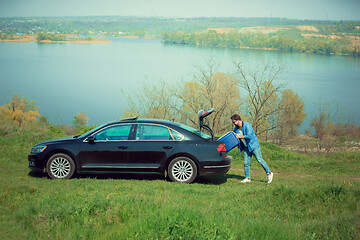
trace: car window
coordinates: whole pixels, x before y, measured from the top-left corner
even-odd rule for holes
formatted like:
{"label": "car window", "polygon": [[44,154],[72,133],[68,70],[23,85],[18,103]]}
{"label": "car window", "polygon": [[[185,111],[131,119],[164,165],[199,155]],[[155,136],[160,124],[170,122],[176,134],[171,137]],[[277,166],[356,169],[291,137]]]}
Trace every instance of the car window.
{"label": "car window", "polygon": [[93,135],[97,141],[113,141],[128,140],[129,135],[131,128],[131,124],[127,124],[129,125],[118,125],[106,128],[106,129],[100,131]]}
{"label": "car window", "polygon": [[174,130],[170,129],[172,135],[175,140],[180,141],[185,137],[178,132]]}
{"label": "car window", "polygon": [[205,139],[211,139],[211,136],[205,133],[193,128],[183,124],[180,124],[179,126],[184,129],[193,133]]}
{"label": "car window", "polygon": [[167,127],[156,125],[152,125],[140,124],[137,126],[136,139],[137,140],[172,140],[169,130]]}

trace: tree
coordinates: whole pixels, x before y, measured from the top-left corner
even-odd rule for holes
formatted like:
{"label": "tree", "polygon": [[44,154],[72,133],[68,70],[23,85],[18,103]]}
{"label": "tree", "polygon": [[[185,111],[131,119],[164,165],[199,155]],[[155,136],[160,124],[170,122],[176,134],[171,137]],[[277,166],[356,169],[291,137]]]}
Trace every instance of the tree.
{"label": "tree", "polygon": [[194,81],[198,86],[197,90],[199,97],[191,104],[197,104],[199,109],[194,109],[191,115],[196,117],[196,122],[198,122],[197,117],[197,112],[201,109],[209,109],[214,108],[215,112],[207,118],[208,124],[213,130],[215,133],[219,134],[229,129],[230,120],[229,117],[239,110],[240,95],[238,89],[237,82],[234,76],[232,75],[216,71],[217,66],[215,62],[209,60],[204,67],[199,67],[199,73],[194,77]]}
{"label": "tree", "polygon": [[[348,135],[350,136],[351,130],[356,132],[357,131],[351,123],[352,118],[349,114],[345,113],[345,109],[338,105],[334,107],[332,103],[324,103],[320,101],[318,106],[318,110],[316,116],[311,120],[310,127],[312,127],[314,131],[314,137],[318,140],[317,145],[318,151],[321,153],[326,153],[335,147],[339,147],[340,143],[345,136]],[[345,148],[350,147],[345,144]],[[355,132],[354,136],[358,135]]]}
{"label": "tree", "polygon": [[13,97],[9,104],[5,104],[5,105],[0,107],[0,122],[3,124],[9,124],[14,125],[20,128],[28,126],[29,124],[36,123],[37,119],[40,115],[38,111],[39,107],[35,106],[35,102],[26,100],[26,97],[21,97],[19,93]]}
{"label": "tree", "polygon": [[[205,65],[205,67],[198,67],[198,71],[191,80],[185,82],[181,82],[176,85],[170,85],[164,81],[157,83],[145,83],[134,100],[128,96],[128,106],[131,108],[125,111],[124,117],[139,116],[149,118],[173,119],[196,128],[198,125],[198,111],[202,109],[209,109],[214,108],[215,112],[206,119],[206,124],[212,128],[215,134],[221,134],[232,128],[229,117],[235,113],[242,111],[244,118],[251,122],[257,135],[259,135],[279,130],[281,134],[295,134],[305,115],[303,111],[304,104],[294,92],[290,90],[286,90],[282,91],[283,85],[277,79],[282,68],[266,65],[260,71],[250,72],[246,72],[239,63],[237,66],[238,75],[225,73],[216,71],[217,64],[210,60]],[[245,97],[240,98],[240,94]]]}
{"label": "tree", "polygon": [[278,126],[276,130],[275,135],[279,145],[283,144],[288,138],[296,134],[299,127],[303,121],[306,116],[307,115],[303,112],[304,108],[304,103],[299,97],[296,93],[289,89],[285,89],[282,93],[280,104],[280,112],[277,121]]}
{"label": "tree", "polygon": [[229,129],[231,123],[229,118],[233,113],[238,111],[239,97],[238,87],[234,76],[219,72],[215,72],[215,64],[211,61],[203,68],[199,68],[199,72],[191,80],[186,82],[182,82],[172,86],[163,81],[159,83],[146,83],[137,95],[136,99],[142,99],[137,101],[129,98],[128,103],[132,110],[126,110],[124,117],[139,115],[143,117],[152,118],[173,119],[194,127],[198,127],[198,111],[202,109],[207,109],[214,108],[215,112],[206,119],[208,122],[207,124],[213,129],[216,134],[220,134]]}
{"label": "tree", "polygon": [[60,41],[65,41],[66,39],[66,35],[64,34],[46,34],[42,32],[38,32],[37,35],[37,41],[39,42],[43,40]]}
{"label": "tree", "polygon": [[304,102],[299,98],[298,94],[294,93],[293,91],[289,89],[285,89],[282,94],[282,98],[280,103],[281,111],[280,116],[281,120],[283,123],[283,127],[288,129],[288,134],[292,135],[296,134],[299,127],[304,120],[306,116],[307,115],[303,112],[304,108]]}
{"label": "tree", "polygon": [[39,41],[39,42],[43,40],[47,39],[46,34],[42,32],[38,32],[37,35],[37,41]]}
{"label": "tree", "polygon": [[205,90],[201,84],[195,81],[190,81],[183,83],[183,86],[178,86],[178,91],[174,93],[176,98],[179,100],[177,104],[173,106],[176,111],[180,113],[181,116],[180,121],[194,127],[197,126],[198,121],[197,118],[197,112],[202,109],[204,109],[203,105],[206,100],[204,96],[204,92]]}
{"label": "tree", "polygon": [[85,114],[84,112],[79,112],[74,118],[74,120],[72,122],[76,129],[79,130],[80,130],[86,127],[88,123],[89,119]]}
{"label": "tree", "polygon": [[134,35],[140,37],[138,38],[142,38],[145,37],[146,33],[146,31],[142,29],[139,30],[138,29],[135,33],[134,31]]}
{"label": "tree", "polygon": [[142,86],[136,94],[135,100],[130,96],[127,97],[128,101],[128,107],[131,108],[126,110],[122,117],[125,118],[129,117],[140,116],[146,118],[176,119],[175,113],[173,111],[171,101],[170,87],[165,81],[155,82],[150,82],[148,81],[141,85]]}
{"label": "tree", "polygon": [[281,109],[279,99],[277,95],[280,93],[284,86],[281,82],[277,81],[282,68],[280,66],[276,66],[269,64],[265,65],[258,71],[247,72],[239,62],[235,63],[238,75],[237,79],[239,86],[246,92],[247,96],[241,107],[245,113],[252,125],[256,134],[260,135],[272,130],[276,129],[277,125],[276,118]]}

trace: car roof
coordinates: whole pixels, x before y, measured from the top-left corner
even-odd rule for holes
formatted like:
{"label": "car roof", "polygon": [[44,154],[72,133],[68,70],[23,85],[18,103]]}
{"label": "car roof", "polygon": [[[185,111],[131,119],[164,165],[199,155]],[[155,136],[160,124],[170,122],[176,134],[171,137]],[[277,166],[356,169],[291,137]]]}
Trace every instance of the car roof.
{"label": "car roof", "polygon": [[122,119],[116,122],[113,122],[109,124],[124,123],[155,123],[168,125],[179,126],[180,124],[180,123],[170,120],[160,119],[156,119],[146,118],[142,119],[134,118],[130,118],[126,119]]}

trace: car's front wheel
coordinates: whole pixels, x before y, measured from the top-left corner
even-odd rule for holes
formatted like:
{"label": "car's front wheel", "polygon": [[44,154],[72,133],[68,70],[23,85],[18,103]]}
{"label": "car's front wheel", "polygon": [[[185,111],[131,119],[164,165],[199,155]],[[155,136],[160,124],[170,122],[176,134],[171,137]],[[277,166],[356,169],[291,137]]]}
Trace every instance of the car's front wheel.
{"label": "car's front wheel", "polygon": [[190,183],[196,178],[197,174],[197,167],[195,163],[190,159],[186,157],[177,157],[171,161],[168,167],[168,174],[170,179],[175,182]]}
{"label": "car's front wheel", "polygon": [[75,164],[71,157],[65,154],[60,153],[54,155],[50,157],[49,161],[47,163],[46,169],[48,174],[50,178],[55,179],[68,179],[72,177],[75,171]]}

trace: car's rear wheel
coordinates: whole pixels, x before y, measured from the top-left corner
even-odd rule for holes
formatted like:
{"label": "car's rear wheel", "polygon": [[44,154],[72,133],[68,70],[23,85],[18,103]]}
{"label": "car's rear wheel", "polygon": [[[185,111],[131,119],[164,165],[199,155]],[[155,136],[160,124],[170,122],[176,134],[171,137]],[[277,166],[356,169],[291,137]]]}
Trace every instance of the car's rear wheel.
{"label": "car's rear wheel", "polygon": [[55,179],[68,179],[72,177],[75,171],[75,164],[71,157],[65,154],[60,153],[54,155],[50,157],[49,161],[47,163],[46,169],[48,174],[50,178]]}
{"label": "car's rear wheel", "polygon": [[195,163],[190,159],[186,157],[177,157],[171,161],[168,167],[168,174],[170,179],[175,182],[190,183],[196,178],[197,174],[197,167]]}

